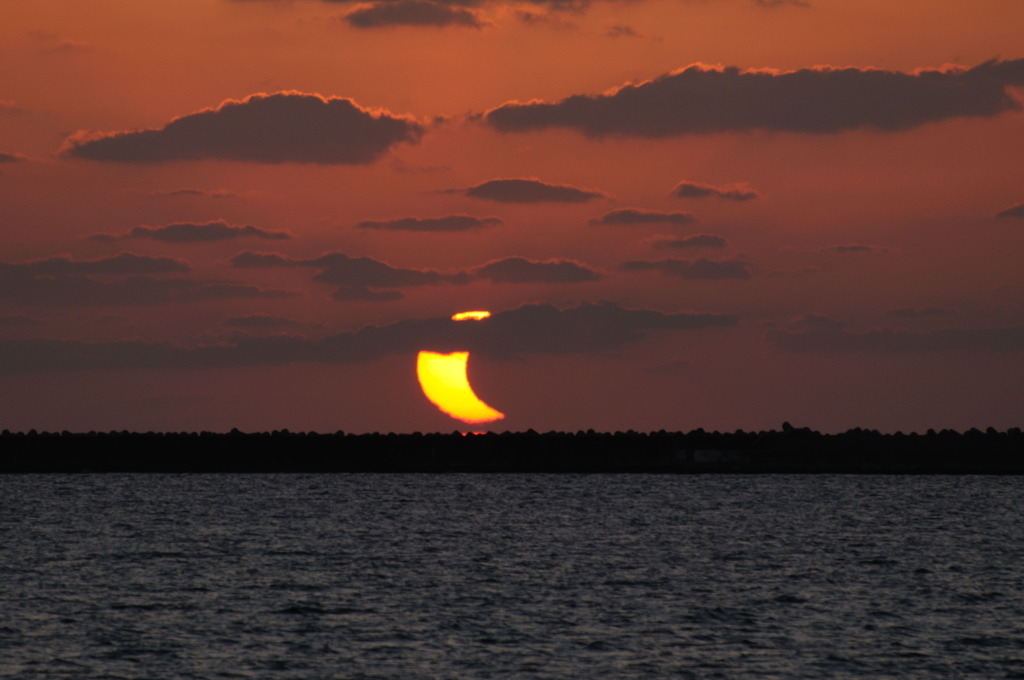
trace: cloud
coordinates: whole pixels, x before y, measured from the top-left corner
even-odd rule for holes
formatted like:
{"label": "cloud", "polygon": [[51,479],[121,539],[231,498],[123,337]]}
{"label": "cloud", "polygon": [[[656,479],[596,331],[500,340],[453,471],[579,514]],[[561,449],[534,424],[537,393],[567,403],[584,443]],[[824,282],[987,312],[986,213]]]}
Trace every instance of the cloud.
{"label": "cloud", "polygon": [[516,132],[556,127],[575,129],[591,137],[618,135],[657,138],[678,135],[760,130],[823,134],[863,128],[885,131],[907,130],[927,123],[962,116],[986,117],[1021,108],[1007,87],[1024,84],[1024,59],[1009,61],[989,61],[972,68],[929,69],[908,73],[878,69],[824,67],[792,71],[752,70],[696,64],[648,81],[626,84],[613,91],[597,95],[577,94],[557,102],[509,102],[485,113],[484,120],[500,132]]}
{"label": "cloud", "polygon": [[30,317],[22,315],[10,315],[6,316],[0,316],[0,327],[5,327],[9,328],[16,327],[20,327],[36,325],[38,322],[34,319]]}
{"label": "cloud", "polygon": [[975,329],[955,328],[923,332],[917,332],[887,329],[878,329],[861,332],[852,332],[837,328],[824,328],[799,331],[769,330],[766,337],[769,343],[778,350],[792,352],[935,352],[958,351],[1024,351],[1024,327]]}
{"label": "cloud", "polygon": [[[242,238],[256,238],[268,240],[286,240],[291,238],[286,232],[269,231],[249,225],[243,226],[232,225],[220,220],[203,223],[176,223],[155,227],[142,226],[133,228],[121,238],[154,240],[169,243],[195,243],[231,240]],[[92,240],[107,241],[111,240],[111,235],[99,234],[89,238]]]}
{"label": "cloud", "polygon": [[320,269],[312,280],[339,286],[332,297],[338,301],[388,301],[401,299],[401,288],[447,284],[465,284],[475,280],[485,280],[497,283],[571,283],[600,280],[601,276],[596,270],[573,260],[557,259],[545,261],[534,261],[519,257],[511,257],[491,262],[468,270],[443,272],[439,270],[399,268],[369,257],[353,257],[339,253],[328,253],[316,258],[303,260],[294,259],[275,253],[243,252],[231,259],[232,265],[239,268],[298,267]]}
{"label": "cloud", "polygon": [[1013,218],[1024,218],[1024,203],[1017,204],[999,212],[996,216],[1002,218],[1010,217]]}
{"label": "cloud", "polygon": [[338,288],[332,295],[332,299],[341,302],[361,301],[380,302],[384,302],[398,300],[404,297],[402,293],[396,290],[373,290],[363,286],[349,285],[345,285]]}
{"label": "cloud", "polygon": [[490,180],[465,190],[465,195],[472,197],[502,202],[523,203],[550,202],[581,203],[605,196],[601,192],[583,190],[569,185],[548,184],[535,178],[511,178]]}
{"label": "cloud", "polygon": [[927,307],[925,308],[904,308],[888,310],[883,314],[889,317],[909,319],[914,318],[928,317],[949,316],[955,313],[946,309],[935,307]]}
{"label": "cloud", "polygon": [[671,195],[680,198],[698,198],[713,197],[740,202],[752,200],[761,197],[759,193],[748,188],[744,185],[733,185],[722,187],[688,181],[684,180],[679,182],[673,189]]}
{"label": "cloud", "polygon": [[624,271],[657,271],[663,274],[689,280],[751,279],[751,263],[740,260],[710,260],[702,258],[695,260],[689,260],[677,258],[668,258],[663,260],[651,261],[641,260],[624,262],[619,268]]}
{"label": "cloud", "polygon": [[654,332],[673,332],[732,327],[739,322],[734,315],[700,312],[668,312],[626,308],[610,303],[597,303],[562,309],[544,304],[535,304],[497,313],[485,321],[454,322],[447,318],[405,320],[381,326],[367,326],[357,331],[335,334],[316,341],[293,335],[262,335],[239,337],[221,344],[186,347],[164,342],[129,341],[96,343],[44,339],[0,340],[0,374],[61,370],[149,368],[154,369],[182,369],[289,364],[299,362],[341,363],[365,362],[393,355],[414,355],[421,350],[447,351],[464,350],[496,358],[508,358],[526,355],[604,352],[621,350]]}
{"label": "cloud", "polygon": [[533,261],[520,257],[510,257],[488,263],[474,270],[475,276],[498,283],[570,283],[601,280],[601,276],[598,272],[576,261],[563,259],[556,259],[544,261]]}
{"label": "cloud", "polygon": [[27,35],[32,39],[44,45],[46,50],[52,52],[88,52],[94,49],[91,44],[83,41],[71,39],[63,39],[56,35],[40,30],[32,30]]}
{"label": "cloud", "polygon": [[274,253],[262,253],[244,252],[231,259],[232,265],[239,268],[296,267],[314,268],[321,270],[311,278],[315,281],[339,286],[332,297],[337,301],[388,301],[402,299],[402,294],[396,288],[464,282],[468,278],[464,275],[452,275],[433,270],[426,270],[399,268],[369,257],[353,257],[339,253],[328,253],[316,258],[303,260],[293,259]]}
{"label": "cloud", "polygon": [[697,222],[692,213],[682,212],[673,212],[669,213],[649,210],[627,208],[611,211],[598,218],[591,219],[589,223],[593,225],[613,225],[652,224],[663,223],[681,225]]}
{"label": "cloud", "polygon": [[187,160],[212,159],[268,163],[369,164],[399,142],[417,143],[425,128],[411,118],[396,116],[386,111],[365,109],[349,99],[288,91],[271,94],[253,94],[241,100],[225,100],[217,108],[206,109],[174,119],[162,128],[94,134],[78,133],[66,140],[61,153],[68,157],[115,162],[161,162]]}
{"label": "cloud", "polygon": [[182,188],[173,190],[158,190],[150,192],[151,195],[158,196],[168,196],[172,197],[183,196],[191,196],[215,198],[215,199],[224,198],[232,198],[238,195],[226,189],[211,190],[207,190],[192,188]]}
{"label": "cloud", "polygon": [[724,248],[727,244],[725,239],[719,236],[707,234],[696,234],[681,238],[669,236],[655,236],[645,241],[656,249],[678,249],[701,248]]}
{"label": "cloud", "polygon": [[486,227],[502,225],[503,221],[495,217],[489,217],[479,218],[467,215],[450,215],[436,218],[420,218],[410,217],[387,220],[368,220],[357,223],[355,228],[364,229],[409,231],[430,232],[460,232],[480,229]]}
{"label": "cloud", "polygon": [[430,0],[387,0],[379,2],[375,2],[358,5],[344,16],[344,20],[356,28],[376,28],[394,26],[429,26],[436,27],[457,26],[481,28],[487,24],[474,11],[461,7],[452,7],[447,4]]}
{"label": "cloud", "polygon": [[290,319],[262,314],[256,314],[239,317],[231,317],[224,320],[224,325],[232,328],[253,329],[266,329],[288,327],[298,327],[298,323]]}
{"label": "cloud", "polygon": [[170,258],[159,258],[137,255],[130,253],[120,253],[114,256],[92,260],[73,260],[68,257],[57,257],[20,263],[0,263],[0,277],[20,276],[106,275],[157,274],[188,272],[190,268],[183,262]]}
{"label": "cloud", "polygon": [[294,295],[285,291],[263,289],[230,281],[189,279],[178,277],[162,277],[158,275],[185,273],[190,268],[179,260],[138,256],[127,252],[112,257],[86,261],[60,257],[21,263],[0,263],[0,298],[20,304],[64,305],[142,305],[238,298],[278,298]]}
{"label": "cloud", "polygon": [[607,37],[615,38],[622,37],[638,37],[639,34],[631,27],[627,25],[618,24],[612,25],[604,35]]}
{"label": "cloud", "polygon": [[0,163],[5,163],[22,162],[27,160],[25,156],[15,153],[10,153],[0,152]]}

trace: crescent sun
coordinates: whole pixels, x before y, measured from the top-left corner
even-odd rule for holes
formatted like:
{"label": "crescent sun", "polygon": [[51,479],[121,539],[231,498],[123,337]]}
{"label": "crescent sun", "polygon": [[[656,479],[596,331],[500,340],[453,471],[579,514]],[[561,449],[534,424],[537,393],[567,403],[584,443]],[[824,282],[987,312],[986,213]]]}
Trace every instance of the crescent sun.
{"label": "crescent sun", "polygon": [[[451,417],[467,423],[481,423],[494,421],[504,418],[504,414],[488,405],[475,394],[468,380],[467,367],[470,354],[468,351],[459,351],[446,354],[429,351],[420,351],[417,358],[417,376],[424,395],[443,412]],[[482,320],[490,315],[486,312],[466,312],[454,315],[452,320]]]}

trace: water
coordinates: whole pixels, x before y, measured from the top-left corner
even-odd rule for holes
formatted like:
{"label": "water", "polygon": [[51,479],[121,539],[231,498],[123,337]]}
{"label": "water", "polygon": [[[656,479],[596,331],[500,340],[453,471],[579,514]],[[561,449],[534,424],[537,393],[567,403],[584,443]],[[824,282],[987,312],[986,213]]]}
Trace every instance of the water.
{"label": "water", "polygon": [[761,678],[1024,678],[1024,532],[1022,526],[1024,479],[1014,477],[804,476],[454,475],[0,475],[0,677],[7,678]]}

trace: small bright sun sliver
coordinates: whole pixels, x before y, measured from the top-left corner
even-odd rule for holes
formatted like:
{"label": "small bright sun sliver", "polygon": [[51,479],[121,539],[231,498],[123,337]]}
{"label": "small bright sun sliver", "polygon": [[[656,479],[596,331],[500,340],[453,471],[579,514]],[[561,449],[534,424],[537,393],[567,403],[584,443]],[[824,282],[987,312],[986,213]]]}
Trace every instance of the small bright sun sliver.
{"label": "small bright sun sliver", "polygon": [[[443,412],[452,417],[467,423],[483,423],[505,418],[504,414],[490,406],[477,397],[468,381],[467,368],[469,357],[469,351],[459,351],[446,354],[428,351],[420,351],[417,358],[417,374],[420,385],[426,397]],[[490,312],[482,311],[456,313],[452,318],[456,321],[469,320],[481,320],[490,316]]]}

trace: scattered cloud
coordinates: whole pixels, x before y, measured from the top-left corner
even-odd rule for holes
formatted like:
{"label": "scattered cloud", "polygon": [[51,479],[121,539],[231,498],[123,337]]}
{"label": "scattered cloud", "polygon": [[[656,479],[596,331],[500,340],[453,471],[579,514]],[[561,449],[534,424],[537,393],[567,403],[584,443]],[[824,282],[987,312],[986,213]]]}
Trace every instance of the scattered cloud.
{"label": "scattered cloud", "polygon": [[996,216],[1002,218],[1010,217],[1013,218],[1024,218],[1024,203],[1020,203],[998,212]]}
{"label": "scattered cloud", "polygon": [[10,153],[0,152],[0,163],[7,163],[22,162],[28,159],[24,155],[16,153]]}
{"label": "scattered cloud", "polygon": [[42,45],[46,51],[53,52],[88,52],[94,49],[90,43],[83,41],[71,39],[64,39],[54,34],[39,30],[29,31],[28,36]]}
{"label": "scattered cloud", "polygon": [[353,257],[339,253],[328,253],[316,258],[303,260],[289,258],[280,254],[244,252],[231,259],[232,265],[239,268],[298,267],[320,269],[312,280],[338,286],[333,297],[338,301],[370,300],[377,301],[387,301],[401,299],[401,292],[392,289],[428,285],[436,285],[447,282],[456,283],[466,280],[465,276],[452,275],[433,270],[399,268],[369,257]]}
{"label": "scattered cloud", "polygon": [[620,270],[629,272],[646,271],[657,271],[663,274],[690,280],[750,279],[752,275],[752,265],[748,262],[736,259],[732,260],[710,260],[702,258],[695,260],[689,260],[677,258],[668,258],[663,260],[649,261],[645,260],[627,261],[620,266]]}
{"label": "scattered cloud", "polygon": [[605,34],[606,37],[616,38],[621,37],[638,37],[639,35],[633,28],[627,25],[617,24],[609,27],[608,31]]}
{"label": "scattered cloud", "polygon": [[361,229],[431,232],[461,232],[481,229],[485,227],[496,226],[503,224],[502,220],[496,217],[488,217],[480,218],[461,214],[459,215],[451,215],[435,218],[420,218],[410,217],[387,220],[369,220],[360,222],[354,226]]}
{"label": "scattered cloud", "polygon": [[22,112],[22,109],[19,108],[14,100],[0,100],[0,113],[6,113],[13,114]]}
{"label": "scattered cloud", "polygon": [[683,180],[679,182],[672,190],[671,195],[680,198],[697,198],[716,197],[721,199],[742,202],[751,200],[761,197],[759,193],[742,184],[737,184],[720,187],[712,185]]}
{"label": "scattered cloud", "polygon": [[412,355],[425,348],[437,351],[467,350],[483,355],[503,359],[526,355],[618,351],[654,332],[673,332],[734,327],[739,321],[734,315],[700,312],[666,312],[644,309],[628,309],[612,303],[599,303],[561,309],[547,304],[533,304],[493,314],[488,320],[470,323],[453,322],[448,318],[405,320],[382,326],[367,326],[357,331],[340,333],[317,340],[291,335],[260,335],[236,337],[218,344],[187,347],[165,342],[127,341],[94,343],[72,340],[0,340],[0,374],[81,369],[176,369],[289,364],[299,362],[345,363],[364,362],[395,354]]}
{"label": "scattered cloud", "polygon": [[481,28],[488,24],[477,13],[469,9],[431,0],[383,0],[383,1],[360,4],[343,16],[344,20],[354,27],[364,29],[397,26],[441,27],[454,26]]}
{"label": "scattered cloud", "polygon": [[338,286],[333,296],[336,301],[387,301],[401,299],[400,288],[448,284],[465,284],[475,280],[485,280],[497,283],[569,283],[600,280],[600,273],[584,264],[572,260],[558,259],[543,261],[534,261],[519,257],[509,257],[466,270],[442,272],[437,270],[400,268],[369,257],[353,257],[339,253],[328,253],[316,258],[303,260],[294,259],[275,253],[244,252],[231,259],[232,265],[239,268],[300,267],[319,269],[312,280]]}
{"label": "scattered cloud", "polygon": [[160,129],[98,133],[78,133],[67,139],[61,153],[67,157],[114,162],[159,162],[210,159],[271,163],[369,164],[399,142],[417,143],[425,128],[410,117],[396,116],[386,111],[365,109],[350,99],[288,91],[272,94],[253,94],[241,100],[226,100],[215,108],[206,109],[177,118]]}
{"label": "scattered cloud", "polygon": [[534,261],[519,257],[509,257],[488,263],[474,270],[476,277],[490,280],[497,283],[570,283],[601,280],[601,276],[596,270],[576,261],[564,259],[555,259],[544,261]]}
{"label": "scattered cloud", "polygon": [[629,208],[610,211],[599,218],[590,219],[589,223],[593,225],[621,225],[644,224],[657,224],[661,223],[668,224],[684,225],[696,222],[696,218],[689,212],[663,212]]}
{"label": "scattered cloud", "polygon": [[510,178],[508,179],[495,179],[487,181],[465,190],[465,195],[476,198],[502,202],[523,203],[550,202],[581,203],[604,197],[603,193],[596,191],[588,191],[567,185],[549,184],[534,178]]}
{"label": "scattered cloud", "polygon": [[198,243],[231,240],[242,238],[256,238],[268,240],[290,240],[290,235],[284,232],[270,231],[248,225],[242,226],[232,225],[220,220],[203,223],[175,223],[156,227],[142,226],[133,228],[123,235],[99,234],[92,235],[87,239],[102,242],[111,242],[119,238],[156,240],[167,243]]}
{"label": "scattered cloud", "polygon": [[724,248],[727,244],[725,239],[719,236],[707,234],[696,234],[681,238],[670,236],[659,235],[644,241],[656,249],[679,249],[702,248]]}
{"label": "scattered cloud", "polygon": [[898,330],[884,328],[860,332],[847,331],[840,328],[823,328],[795,331],[769,329],[765,339],[778,350],[792,352],[931,352],[954,351],[1024,351],[1024,327],[975,329],[954,328],[922,332]]}
{"label": "scattered cloud", "polygon": [[593,137],[617,135],[657,138],[678,135],[760,130],[823,134],[863,128],[885,131],[905,130],[931,122],[964,116],[992,116],[1021,107],[1007,89],[1024,83],[1024,59],[1005,61],[992,60],[971,68],[924,69],[910,73],[868,68],[822,67],[792,71],[752,70],[695,64],[648,81],[626,84],[610,92],[596,95],[577,94],[557,102],[509,102],[485,113],[484,120],[500,132],[517,132],[555,127],[571,128]]}

